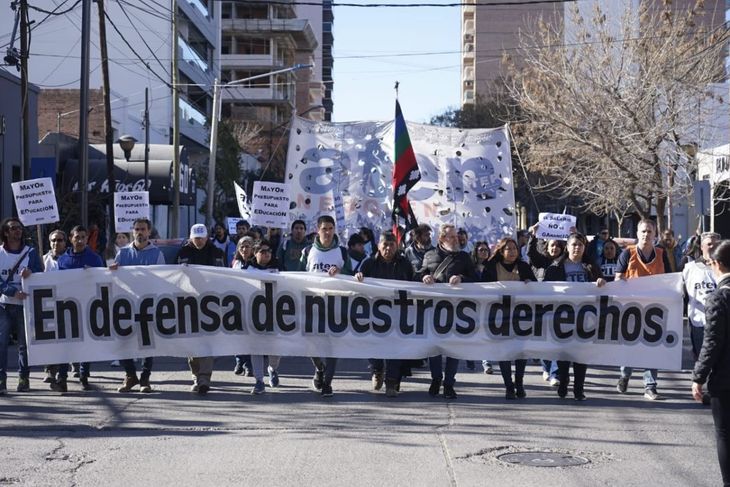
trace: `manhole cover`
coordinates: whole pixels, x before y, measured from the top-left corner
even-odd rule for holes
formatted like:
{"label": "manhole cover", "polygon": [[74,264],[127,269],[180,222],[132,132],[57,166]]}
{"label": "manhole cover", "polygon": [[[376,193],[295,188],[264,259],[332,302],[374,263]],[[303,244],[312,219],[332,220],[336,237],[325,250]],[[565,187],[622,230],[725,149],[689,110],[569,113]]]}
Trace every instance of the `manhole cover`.
{"label": "manhole cover", "polygon": [[538,467],[559,467],[583,465],[591,462],[586,458],[565,453],[555,452],[514,452],[512,453],[507,453],[497,456],[498,459],[507,463],[518,465],[524,465]]}

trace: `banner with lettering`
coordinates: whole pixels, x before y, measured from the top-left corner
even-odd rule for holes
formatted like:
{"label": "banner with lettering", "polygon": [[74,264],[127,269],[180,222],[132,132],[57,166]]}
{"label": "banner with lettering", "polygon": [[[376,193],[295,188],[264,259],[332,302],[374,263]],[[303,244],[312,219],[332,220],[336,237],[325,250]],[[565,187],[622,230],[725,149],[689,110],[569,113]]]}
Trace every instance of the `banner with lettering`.
{"label": "banner with lettering", "polygon": [[440,354],[463,359],[509,360],[535,357],[593,364],[653,367],[677,370],[681,367],[682,337],[681,276],[677,273],[615,282],[599,288],[593,283],[512,282],[451,285],[368,279],[359,284],[353,277],[293,272],[276,274],[213,267],[164,265],[122,267],[116,270],[93,268],[34,274],[25,280],[25,324],[31,364],[97,361],[150,356],[226,356],[251,353],[290,356],[421,358]]}
{"label": "banner with lettering", "polygon": [[[391,181],[394,162],[394,122],[362,122],[340,123],[317,122],[294,117],[288,150],[286,180],[290,188],[291,202],[290,220],[303,219],[313,231],[313,225],[319,215],[328,214],[337,217],[338,198],[342,198],[342,219],[344,227],[337,230],[347,236],[364,226],[377,230],[391,227],[392,199]],[[458,129],[406,123],[422,178],[408,194],[418,223],[427,223],[437,230],[440,225],[448,223],[466,229],[472,241],[483,240],[493,243],[505,236],[514,236],[516,221],[510,145],[506,127],[494,129]]]}

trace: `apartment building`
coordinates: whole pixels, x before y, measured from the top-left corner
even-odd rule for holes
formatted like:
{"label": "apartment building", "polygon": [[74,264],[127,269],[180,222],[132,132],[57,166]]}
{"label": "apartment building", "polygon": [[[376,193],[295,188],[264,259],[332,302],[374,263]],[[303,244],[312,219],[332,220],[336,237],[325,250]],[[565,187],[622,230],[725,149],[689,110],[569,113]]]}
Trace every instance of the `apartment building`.
{"label": "apartment building", "polygon": [[[231,119],[256,122],[266,130],[271,130],[289,120],[293,113],[304,114],[313,119],[326,119],[331,110],[331,96],[329,111],[324,102],[332,87],[323,83],[326,67],[322,61],[323,32],[326,27],[330,32],[329,40],[330,50],[328,55],[331,60],[331,33],[332,17],[325,23],[324,8],[318,5],[297,5],[293,0],[268,4],[238,1],[221,3],[221,83],[229,83],[287,68],[297,64],[314,64],[314,69],[272,75],[236,84],[222,90],[222,117]],[[331,79],[331,62],[327,73]]]}

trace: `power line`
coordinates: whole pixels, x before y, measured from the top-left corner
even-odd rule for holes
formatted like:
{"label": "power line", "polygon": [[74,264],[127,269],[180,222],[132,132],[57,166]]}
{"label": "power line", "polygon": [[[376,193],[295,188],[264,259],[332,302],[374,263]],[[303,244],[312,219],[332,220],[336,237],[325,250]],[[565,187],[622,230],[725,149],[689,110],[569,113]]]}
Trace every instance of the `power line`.
{"label": "power line", "polygon": [[107,12],[104,12],[104,16],[123,41],[127,46],[144,65],[148,71],[152,72],[159,80],[172,89],[172,86],[167,80],[162,77],[155,71],[151,69],[148,62],[145,62],[124,36],[113,21],[112,21]]}
{"label": "power line", "polygon": [[144,44],[158,63],[162,69],[165,74],[169,76],[169,73],[166,68],[160,60],[156,55],[154,51],[149,45],[146,40],[144,36],[140,33],[135,24],[129,16],[123,6],[122,2],[119,2],[119,6],[122,11],[127,19],[130,23]]}
{"label": "power line", "polygon": [[58,6],[54,9],[50,11],[28,4],[28,8],[39,12],[47,14],[49,16],[61,16],[71,12],[80,4],[82,0],[77,0],[75,4],[63,11],[57,12],[61,5],[65,4],[69,0],[65,0],[62,4]]}
{"label": "power line", "polygon": [[[328,3],[328,6],[335,7],[378,8],[408,8],[431,7],[481,7],[512,6],[546,4],[553,4],[572,3],[578,0],[523,0],[519,1],[487,2],[470,2],[466,1],[451,3],[409,3],[405,4],[387,3],[346,3],[334,2]],[[276,0],[259,1],[253,0],[244,2],[248,5],[279,5],[288,6],[292,5],[313,6],[324,6],[323,2],[319,2],[295,0],[290,1]],[[211,0],[217,2],[229,2],[232,0]]]}

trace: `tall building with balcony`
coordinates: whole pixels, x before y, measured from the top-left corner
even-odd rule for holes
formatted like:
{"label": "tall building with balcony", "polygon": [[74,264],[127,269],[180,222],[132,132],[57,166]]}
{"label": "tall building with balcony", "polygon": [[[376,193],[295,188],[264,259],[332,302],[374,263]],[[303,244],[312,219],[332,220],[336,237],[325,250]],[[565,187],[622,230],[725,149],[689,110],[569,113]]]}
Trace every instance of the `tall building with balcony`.
{"label": "tall building with balcony", "polygon": [[315,71],[307,70],[270,75],[222,88],[222,116],[229,119],[255,122],[270,131],[289,120],[293,112],[300,113],[307,110],[311,118],[323,118],[322,97],[324,93],[320,76],[317,71],[322,63],[316,63],[316,50],[320,45],[312,20],[298,17],[298,10],[319,12],[319,16],[313,17],[321,23],[321,7],[303,6],[297,8],[294,1],[271,4],[240,1],[221,3],[221,81],[225,84],[287,68],[299,63],[315,65]]}

